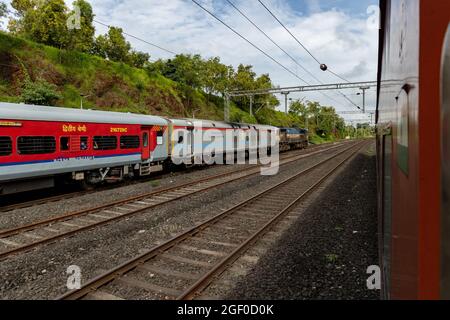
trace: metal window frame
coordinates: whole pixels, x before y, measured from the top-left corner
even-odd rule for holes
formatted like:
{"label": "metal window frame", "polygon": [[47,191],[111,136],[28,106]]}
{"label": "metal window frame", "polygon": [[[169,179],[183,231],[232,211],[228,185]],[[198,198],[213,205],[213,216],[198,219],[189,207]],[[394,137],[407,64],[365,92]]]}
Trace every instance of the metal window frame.
{"label": "metal window frame", "polygon": [[5,156],[10,156],[13,152],[13,139],[9,136],[0,136],[0,138],[4,138],[9,139],[10,147],[9,153],[1,154],[0,153],[0,157]]}

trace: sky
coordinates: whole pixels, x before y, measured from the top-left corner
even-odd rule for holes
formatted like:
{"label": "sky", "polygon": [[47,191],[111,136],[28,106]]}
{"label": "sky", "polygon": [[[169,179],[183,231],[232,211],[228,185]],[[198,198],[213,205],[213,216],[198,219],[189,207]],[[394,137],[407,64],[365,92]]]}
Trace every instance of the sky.
{"label": "sky", "polygon": [[[123,28],[125,32],[141,38],[177,53],[201,54],[205,58],[219,56],[223,63],[237,67],[240,63],[253,65],[257,74],[268,73],[276,87],[305,85],[300,80],[272,61],[210,16],[190,0],[90,0],[98,21]],[[325,63],[335,72],[350,81],[376,81],[378,36],[378,28],[368,23],[373,17],[374,11],[368,11],[369,6],[378,5],[378,0],[262,0],[265,4],[305,46],[320,62]],[[230,0],[296,60],[324,83],[335,83],[343,81],[329,73],[321,71],[317,63],[283,28],[261,5],[257,0]],[[224,0],[197,0],[202,4],[252,42],[300,77],[313,84],[317,83]],[[326,96],[316,93],[293,93],[288,98],[318,101],[324,105],[334,105],[338,111],[353,111],[357,108],[336,92],[329,92]],[[133,47],[150,54],[152,60],[160,58],[170,58],[171,54],[131,38],[128,38]],[[343,91],[355,104],[362,105],[362,96],[357,95],[357,88]],[[375,87],[367,92],[367,108],[373,110],[375,106]],[[366,115],[346,116],[346,120],[371,118]],[[96,24],[97,34],[105,33],[107,28]],[[279,96],[281,103],[279,109],[284,111],[284,98]],[[73,0],[65,0],[69,7]],[[2,0],[9,4],[10,0]]]}

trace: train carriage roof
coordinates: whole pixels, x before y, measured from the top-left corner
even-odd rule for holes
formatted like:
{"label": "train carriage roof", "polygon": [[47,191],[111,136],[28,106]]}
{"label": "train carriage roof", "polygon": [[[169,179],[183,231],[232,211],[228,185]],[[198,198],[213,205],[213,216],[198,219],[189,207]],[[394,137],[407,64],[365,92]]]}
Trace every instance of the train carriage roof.
{"label": "train carriage roof", "polygon": [[279,128],[268,125],[255,124],[241,123],[231,122],[229,123],[233,126],[237,126],[244,129],[248,129],[263,130],[279,130],[277,129]]}
{"label": "train carriage roof", "polygon": [[191,127],[193,126],[193,122],[188,120],[182,119],[168,119],[174,126],[187,127]]}
{"label": "train carriage roof", "polygon": [[0,119],[11,120],[19,120],[50,121],[58,121],[96,123],[121,124],[154,125],[166,126],[169,122],[162,117],[136,114],[104,111],[85,110],[68,108],[52,107],[20,104],[4,103],[0,103]]}
{"label": "train carriage roof", "polygon": [[279,128],[274,126],[258,124],[255,124],[250,126],[254,126],[257,130],[268,130],[279,131]]}
{"label": "train carriage roof", "polygon": [[226,129],[231,128],[233,127],[229,124],[225,122],[221,121],[216,121],[200,119],[183,119],[190,122],[191,122],[196,126],[200,124],[204,128],[219,128]]}

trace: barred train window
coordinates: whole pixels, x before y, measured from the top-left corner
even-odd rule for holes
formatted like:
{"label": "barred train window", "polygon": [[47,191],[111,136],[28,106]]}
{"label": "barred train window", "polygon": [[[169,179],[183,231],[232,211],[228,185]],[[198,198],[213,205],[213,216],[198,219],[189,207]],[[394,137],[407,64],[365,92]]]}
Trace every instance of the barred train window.
{"label": "barred train window", "polygon": [[88,141],[88,137],[80,137],[80,150],[83,151],[88,150],[89,146]]}
{"label": "barred train window", "polygon": [[0,156],[6,156],[11,154],[12,152],[12,141],[10,137],[0,137]]}
{"label": "barred train window", "polygon": [[22,155],[45,154],[55,153],[56,149],[56,140],[54,137],[38,136],[25,136],[18,138],[18,146],[17,144],[18,153]]}
{"label": "barred train window", "polygon": [[70,150],[70,138],[68,137],[61,137],[60,140],[60,148],[62,151],[66,151]]}
{"label": "barred train window", "polygon": [[121,136],[120,139],[120,149],[135,149],[140,147],[140,137],[138,136]]}
{"label": "barred train window", "polygon": [[94,151],[95,150],[113,150],[117,148],[117,137],[115,136],[95,136],[93,142]]}

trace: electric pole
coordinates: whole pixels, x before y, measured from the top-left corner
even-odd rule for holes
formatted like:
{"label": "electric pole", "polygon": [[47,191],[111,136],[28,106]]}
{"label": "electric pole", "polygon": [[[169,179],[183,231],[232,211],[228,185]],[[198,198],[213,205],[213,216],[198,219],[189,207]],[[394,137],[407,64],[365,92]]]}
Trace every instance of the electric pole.
{"label": "electric pole", "polygon": [[288,111],[288,96],[290,93],[291,92],[285,91],[280,93],[285,96],[285,112],[287,115]]}
{"label": "electric pole", "polygon": [[224,114],[224,121],[229,121],[230,116],[229,118],[230,100],[230,95],[227,93],[225,93],[225,97]]}
{"label": "electric pole", "polygon": [[365,102],[365,98],[366,90],[370,89],[370,87],[368,86],[364,86],[359,88],[361,89],[359,90],[362,90],[363,100],[363,113],[365,113],[365,109],[366,105]]}
{"label": "electric pole", "polygon": [[88,94],[80,94],[80,109],[83,110],[83,98],[85,98],[85,99],[91,96],[91,94],[87,95]]}

